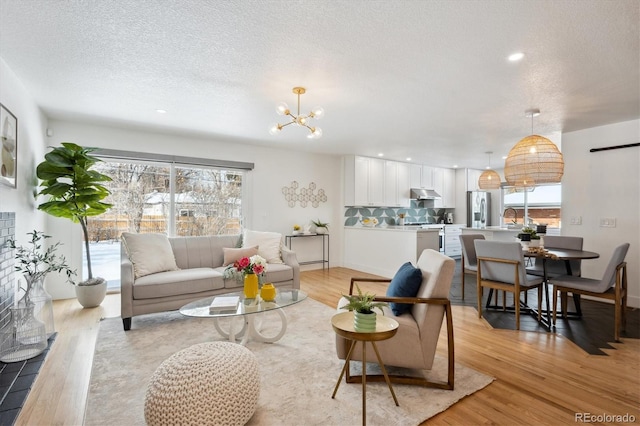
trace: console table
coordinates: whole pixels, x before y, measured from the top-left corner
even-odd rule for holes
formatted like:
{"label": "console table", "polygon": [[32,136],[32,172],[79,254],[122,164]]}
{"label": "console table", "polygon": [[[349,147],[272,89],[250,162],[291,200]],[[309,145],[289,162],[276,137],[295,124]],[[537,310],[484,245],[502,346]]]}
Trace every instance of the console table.
{"label": "console table", "polygon": [[300,234],[296,235],[285,235],[285,243],[289,249],[292,249],[292,240],[296,238],[304,238],[321,237],[322,241],[322,259],[299,262],[300,265],[322,263],[324,270],[326,263],[326,268],[329,268],[329,245],[330,241],[329,234]]}

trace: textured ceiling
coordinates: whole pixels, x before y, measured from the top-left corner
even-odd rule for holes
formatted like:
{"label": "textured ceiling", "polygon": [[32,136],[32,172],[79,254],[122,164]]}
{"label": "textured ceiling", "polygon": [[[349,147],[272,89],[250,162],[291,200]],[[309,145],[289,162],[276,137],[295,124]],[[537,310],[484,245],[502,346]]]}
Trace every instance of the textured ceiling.
{"label": "textured ceiling", "polygon": [[[278,1],[108,0],[102,1],[0,0],[0,54],[49,117],[152,128],[168,132],[187,132],[215,138],[322,153],[375,155],[381,151],[388,158],[445,166],[486,167],[490,149],[494,167],[501,167],[501,158],[519,139],[531,133],[532,121],[524,117],[524,110],[538,107],[543,113],[533,121],[533,130],[559,143],[560,133],[635,119],[640,116],[640,2],[635,0],[465,1],[449,0],[399,1]],[[304,129],[288,127],[277,136],[268,135],[268,125],[279,120],[274,106],[282,100],[294,107],[296,99],[291,89],[300,84],[308,89],[301,99],[303,111],[320,104],[327,114],[318,124],[325,133],[320,140],[308,140]],[[507,61],[508,54],[522,51],[527,56],[517,64]],[[169,111],[158,115],[157,108]],[[602,141],[628,143],[639,141]]]}

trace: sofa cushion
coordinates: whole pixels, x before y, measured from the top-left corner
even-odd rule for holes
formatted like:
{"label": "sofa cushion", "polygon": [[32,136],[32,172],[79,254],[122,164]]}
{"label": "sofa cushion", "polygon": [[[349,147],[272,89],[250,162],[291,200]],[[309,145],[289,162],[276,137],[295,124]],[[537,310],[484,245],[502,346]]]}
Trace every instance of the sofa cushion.
{"label": "sofa cushion", "polygon": [[133,264],[135,277],[136,279],[153,273],[168,271],[174,271],[178,269],[172,248],[166,235],[153,233],[145,234],[139,234],[123,232],[122,236],[129,258]]}
{"label": "sofa cushion", "polygon": [[204,292],[224,288],[224,281],[221,273],[211,268],[194,268],[174,271],[161,272],[146,276],[136,279],[133,288],[133,299],[150,299]]}
{"label": "sofa cushion", "polygon": [[[422,272],[419,268],[415,268],[410,262],[407,262],[401,266],[393,278],[387,289],[386,296],[391,297],[415,297],[422,283]],[[411,310],[412,304],[389,303],[390,307],[395,315],[401,315]]]}
{"label": "sofa cushion", "polygon": [[227,266],[244,257],[250,257],[254,255],[258,254],[258,246],[253,247],[241,248],[223,248],[224,257],[223,266]]}
{"label": "sofa cushion", "polygon": [[265,276],[262,281],[265,282],[271,282],[275,284],[280,282],[293,280],[293,268],[287,265],[283,264],[268,264],[266,270]]}
{"label": "sofa cushion", "polygon": [[243,248],[253,247],[258,246],[258,254],[262,257],[269,263],[278,263],[282,264],[281,254],[280,249],[282,237],[281,233],[271,232],[262,232],[245,229],[243,233],[242,242]]}

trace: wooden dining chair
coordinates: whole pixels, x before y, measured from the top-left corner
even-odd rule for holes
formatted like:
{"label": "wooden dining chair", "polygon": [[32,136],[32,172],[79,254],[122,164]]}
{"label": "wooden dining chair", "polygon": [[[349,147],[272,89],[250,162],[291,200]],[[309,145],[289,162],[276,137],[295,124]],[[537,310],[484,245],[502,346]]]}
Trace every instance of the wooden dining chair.
{"label": "wooden dining chair", "polygon": [[482,234],[464,234],[459,236],[462,250],[461,263],[461,296],[464,301],[465,295],[465,274],[470,273],[477,274],[477,259],[475,250],[474,241],[479,239],[484,240],[485,236]]}
{"label": "wooden dining chair", "polygon": [[520,329],[520,292],[527,292],[532,289],[537,289],[538,303],[537,320],[541,321],[542,291],[543,278],[527,274],[521,244],[517,242],[511,242],[475,240],[475,246],[478,264],[477,274],[478,314],[480,319],[482,315],[482,300],[484,287],[496,290],[502,290],[513,294],[516,320],[516,330]]}
{"label": "wooden dining chair", "polygon": [[610,300],[614,301],[614,339],[619,342],[620,332],[625,330],[626,322],[627,289],[628,289],[625,257],[631,244],[625,243],[615,249],[601,280],[565,275],[551,279],[553,286],[553,323],[555,327],[557,312],[557,301],[558,293],[565,295],[562,299],[563,303],[561,307],[563,318],[566,318],[566,294],[570,293],[583,295]]}

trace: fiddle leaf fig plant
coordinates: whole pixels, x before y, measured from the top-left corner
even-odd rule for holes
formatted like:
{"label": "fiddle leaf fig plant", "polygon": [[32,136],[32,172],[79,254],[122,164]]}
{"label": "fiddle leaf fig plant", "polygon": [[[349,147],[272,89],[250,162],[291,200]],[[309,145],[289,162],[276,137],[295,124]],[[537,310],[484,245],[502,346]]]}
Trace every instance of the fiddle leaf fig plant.
{"label": "fiddle leaf fig plant", "polygon": [[91,216],[97,216],[107,211],[112,205],[101,201],[111,193],[102,183],[111,181],[110,177],[91,169],[93,165],[103,160],[88,154],[97,149],[84,147],[68,142],[63,142],[60,147],[54,148],[45,155],[45,160],[38,165],[36,171],[37,177],[41,180],[40,185],[41,189],[38,195],[47,196],[48,200],[37,207],[52,216],[70,219],[75,223],[80,223],[84,237],[87,262],[88,279],[84,285],[94,284],[91,262],[87,224],[87,218]]}

